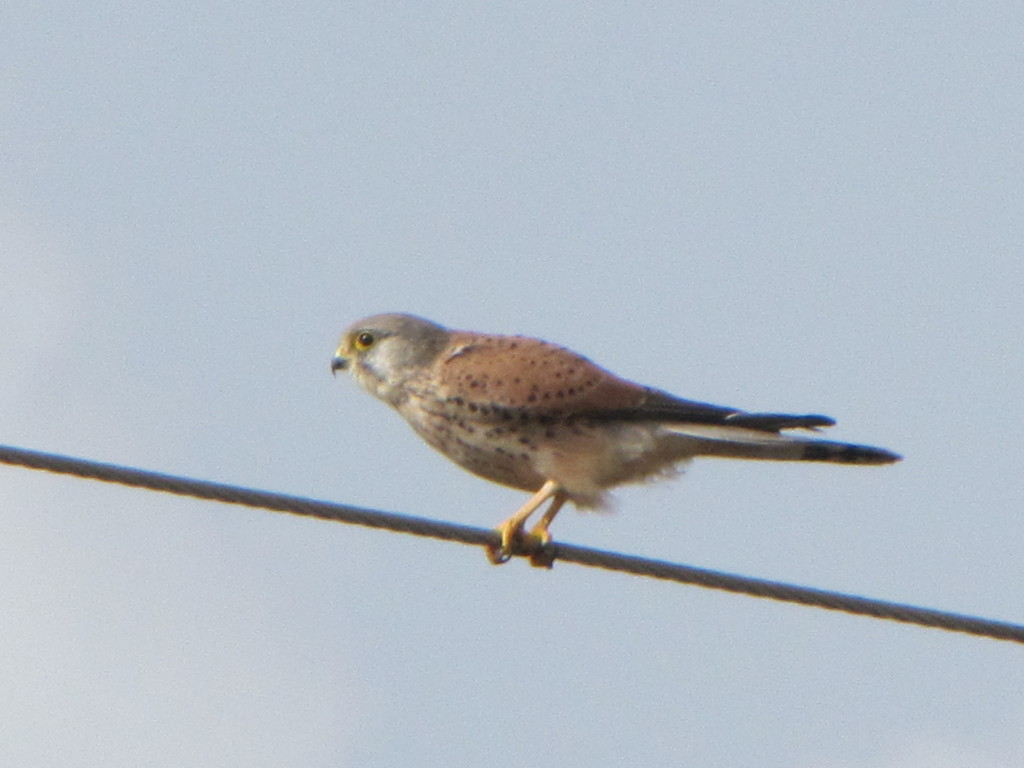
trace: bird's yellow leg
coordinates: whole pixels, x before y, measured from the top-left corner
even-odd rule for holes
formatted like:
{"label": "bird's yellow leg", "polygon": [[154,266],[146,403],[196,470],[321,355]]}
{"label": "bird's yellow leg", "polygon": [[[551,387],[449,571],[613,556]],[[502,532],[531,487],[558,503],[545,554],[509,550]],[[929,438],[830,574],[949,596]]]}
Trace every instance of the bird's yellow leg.
{"label": "bird's yellow leg", "polygon": [[569,498],[560,488],[554,495],[552,502],[539,521],[533,526],[529,532],[529,536],[534,536],[540,539],[542,545],[547,545],[551,540],[551,536],[548,529],[557,514]]}
{"label": "bird's yellow leg", "polygon": [[[521,532],[528,518],[543,504],[550,499],[555,499],[552,505],[560,507],[565,501],[558,501],[563,492],[558,483],[549,479],[530,499],[511,516],[496,528],[502,541],[498,547],[488,546],[487,551],[488,557],[493,564],[501,564],[507,562],[513,555],[513,544],[515,539]],[[549,509],[543,517],[549,522],[554,516]]]}

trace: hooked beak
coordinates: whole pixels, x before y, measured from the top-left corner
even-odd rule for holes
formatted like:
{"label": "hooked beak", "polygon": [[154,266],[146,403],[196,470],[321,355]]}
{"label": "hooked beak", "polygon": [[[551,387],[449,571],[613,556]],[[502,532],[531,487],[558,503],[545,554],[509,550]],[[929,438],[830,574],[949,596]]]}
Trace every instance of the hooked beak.
{"label": "hooked beak", "polygon": [[331,360],[331,370],[333,376],[340,370],[345,370],[349,364],[349,359],[337,353]]}

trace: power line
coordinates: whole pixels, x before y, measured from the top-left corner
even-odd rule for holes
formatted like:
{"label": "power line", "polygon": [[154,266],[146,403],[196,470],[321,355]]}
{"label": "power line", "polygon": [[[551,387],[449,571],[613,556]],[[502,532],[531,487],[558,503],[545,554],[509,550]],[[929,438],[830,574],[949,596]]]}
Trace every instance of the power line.
{"label": "power line", "polygon": [[[65,456],[0,445],[0,463],[192,497],[306,516],[479,546],[496,545],[500,542],[495,531],[452,523],[188,478]],[[1024,626],[970,616],[732,574],[561,543],[553,543],[539,551],[535,544],[524,542],[514,554],[531,555],[547,563],[559,561],[777,600],[1024,644]]]}

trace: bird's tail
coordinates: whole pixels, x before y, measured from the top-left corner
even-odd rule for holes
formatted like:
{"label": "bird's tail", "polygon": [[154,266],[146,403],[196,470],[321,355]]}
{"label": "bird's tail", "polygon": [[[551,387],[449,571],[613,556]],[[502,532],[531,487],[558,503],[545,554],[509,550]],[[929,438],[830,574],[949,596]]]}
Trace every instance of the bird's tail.
{"label": "bird's tail", "polygon": [[[743,426],[700,424],[674,424],[665,426],[683,454],[690,456],[712,456],[749,459],[792,461],[808,461],[872,465],[893,463],[902,459],[900,455],[878,447],[837,442]],[[806,426],[798,421],[813,417],[792,417],[795,426]],[[769,416],[777,420],[782,418],[775,414],[765,414],[766,420]],[[745,414],[757,418],[761,414]]]}

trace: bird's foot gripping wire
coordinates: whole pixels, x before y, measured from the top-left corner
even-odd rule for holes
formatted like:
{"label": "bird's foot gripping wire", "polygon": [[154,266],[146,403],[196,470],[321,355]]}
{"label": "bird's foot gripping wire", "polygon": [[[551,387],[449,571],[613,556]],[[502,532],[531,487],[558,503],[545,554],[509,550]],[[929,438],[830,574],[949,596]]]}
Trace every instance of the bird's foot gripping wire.
{"label": "bird's foot gripping wire", "polygon": [[[551,568],[555,557],[555,553],[548,528],[557,513],[568,498],[557,482],[548,480],[540,490],[515,513],[496,528],[500,543],[487,545],[487,555],[491,563],[497,565],[508,562],[514,555],[527,555],[532,566]],[[532,513],[550,498],[551,504],[537,524],[527,533],[523,533],[523,527]]]}

